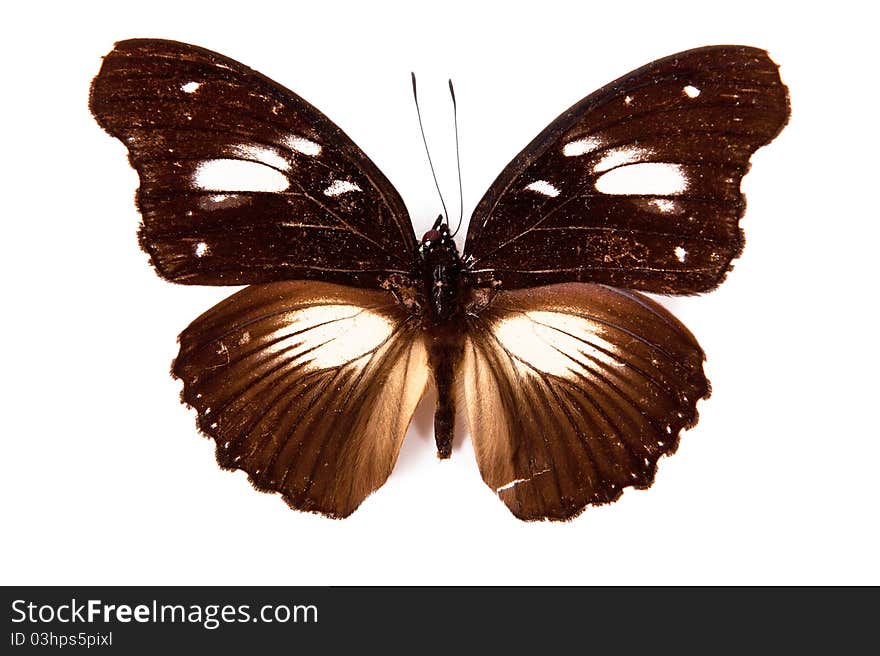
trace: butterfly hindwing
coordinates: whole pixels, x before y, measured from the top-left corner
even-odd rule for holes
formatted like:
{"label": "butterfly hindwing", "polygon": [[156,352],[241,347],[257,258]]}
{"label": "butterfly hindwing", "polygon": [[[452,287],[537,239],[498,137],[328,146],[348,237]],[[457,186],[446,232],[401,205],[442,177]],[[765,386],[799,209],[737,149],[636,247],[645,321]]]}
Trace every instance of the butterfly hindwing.
{"label": "butterfly hindwing", "polygon": [[338,517],[348,516],[373,491],[383,484],[393,468],[404,434],[428,380],[427,355],[422,333],[387,293],[311,281],[291,281],[249,286],[197,318],[180,336],[180,352],[172,371],[184,384],[182,399],[198,411],[200,429],[215,440],[218,463],[225,467],[245,470],[257,489],[280,493],[291,507]]}
{"label": "butterfly hindwing", "polygon": [[556,119],[505,168],[477,206],[470,223],[464,254],[469,282],[475,285],[499,284],[507,289],[570,281],[595,282],[659,293],[678,294],[708,291],[719,284],[745,241],[738,224],[746,205],[739,186],[753,152],[779,134],[789,115],[787,91],[779,77],[778,68],[765,51],[743,46],[711,46],[669,56],[634,71],[580,101]]}
{"label": "butterfly hindwing", "polygon": [[462,368],[468,419],[482,477],[519,519],[569,519],[588,505],[614,501],[625,486],[648,487],[653,481],[658,457],[676,450],[680,431],[697,421],[696,402],[710,393],[702,367],[704,355],[693,336],[665,309],[638,293],[593,284],[571,283],[497,293],[488,309],[469,321]]}
{"label": "butterfly hindwing", "polygon": [[234,285],[307,278],[377,288],[390,272],[409,272],[417,245],[404,203],[383,174],[335,124],[297,95],[236,61],[195,46],[164,40],[137,39],[118,43],[105,59],[91,89],[90,108],[102,127],[126,145],[141,182],[136,201],[144,219],[139,237],[160,275],[176,283]]}

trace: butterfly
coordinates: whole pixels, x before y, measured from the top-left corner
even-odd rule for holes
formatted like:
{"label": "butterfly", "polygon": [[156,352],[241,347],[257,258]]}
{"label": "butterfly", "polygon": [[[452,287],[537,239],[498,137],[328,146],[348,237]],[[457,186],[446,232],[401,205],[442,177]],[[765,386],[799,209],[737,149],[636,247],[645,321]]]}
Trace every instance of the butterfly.
{"label": "butterfly", "polygon": [[662,306],[640,293],[696,294],[717,288],[743,247],[741,182],[754,151],[774,139],[790,116],[787,90],[766,51],[746,46],[709,46],[686,51],[647,64],[586,97],[551,122],[499,175],[473,212],[461,255],[443,216],[418,240],[403,201],[386,177],[340,128],[297,95],[240,63],[200,47],[162,39],[120,41],[106,57],[90,91],[90,108],[100,126],[124,143],[140,179],[136,202],[143,219],[138,238],[160,277],[179,284],[247,286],[200,316],[183,331],[172,373],[183,382],[182,401],[197,410],[199,430],[214,440],[220,466],[245,471],[256,489],[279,493],[291,507],[339,518],[348,516],[389,477],[415,408],[430,385],[436,390],[435,435],[439,458],[450,457],[457,411],[466,415],[481,476],[515,516],[524,520],[567,520],[591,505],[615,501],[626,487],[649,488],[660,457],[676,450],[681,432],[697,423],[696,403],[711,391],[703,370],[704,353],[691,333]]}

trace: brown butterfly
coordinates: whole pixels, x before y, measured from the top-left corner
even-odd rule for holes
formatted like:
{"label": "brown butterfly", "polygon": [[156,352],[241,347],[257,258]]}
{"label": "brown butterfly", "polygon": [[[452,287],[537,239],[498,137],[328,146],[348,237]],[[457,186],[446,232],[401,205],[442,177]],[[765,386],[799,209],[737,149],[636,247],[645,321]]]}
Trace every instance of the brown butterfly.
{"label": "brown butterfly", "polygon": [[416,406],[429,384],[436,388],[435,437],[440,458],[450,457],[456,408],[465,408],[482,477],[516,516],[524,520],[573,518],[588,505],[612,502],[629,486],[645,488],[652,484],[659,456],[675,451],[681,430],[697,423],[696,402],[710,394],[699,343],[668,311],[635,290],[664,294],[694,294],[718,287],[744,244],[738,223],[746,205],[739,186],[753,152],[779,134],[789,115],[787,91],[766,51],[744,46],[713,46],[687,51],[650,63],[586,97],[553,121],[504,169],[476,207],[461,256],[443,218],[418,242],[402,199],[383,174],[335,124],[294,93],[231,59],[195,46],[163,40],[130,40],[115,44],[91,87],[90,107],[101,127],[125,143],[141,181],[136,200],[143,218],[139,239],[161,277],[181,284],[250,285],[197,318],[182,334],[173,373],[184,382],[182,400],[197,410],[199,429],[215,440],[219,465],[244,470],[258,490],[279,492],[291,507],[345,518],[389,477]]}

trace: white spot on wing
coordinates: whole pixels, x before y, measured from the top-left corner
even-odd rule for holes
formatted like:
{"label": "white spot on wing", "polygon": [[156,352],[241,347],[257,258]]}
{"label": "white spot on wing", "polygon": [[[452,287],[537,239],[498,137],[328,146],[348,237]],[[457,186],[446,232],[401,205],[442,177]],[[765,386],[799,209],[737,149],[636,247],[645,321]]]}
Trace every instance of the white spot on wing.
{"label": "white spot on wing", "polygon": [[628,106],[632,104],[633,100],[633,99],[631,96],[627,95],[624,99],[624,103]]}
{"label": "white spot on wing", "polygon": [[553,185],[547,181],[543,180],[538,180],[527,185],[524,189],[539,193],[549,197],[557,197],[561,192]]}
{"label": "white spot on wing", "polygon": [[326,188],[323,193],[327,196],[331,197],[335,197],[348,192],[357,191],[362,191],[358,185],[344,180],[334,180],[331,185]]}
{"label": "white spot on wing", "polygon": [[680,213],[681,210],[677,202],[671,199],[665,198],[658,198],[650,200],[649,204],[658,210],[663,213],[671,213],[675,214]]}
{"label": "white spot on wing", "polygon": [[285,138],[285,144],[291,148],[292,150],[305,155],[311,156],[315,156],[319,155],[322,149],[321,145],[315,142],[300,136],[294,135]]}
{"label": "white spot on wing", "polygon": [[188,93],[194,93],[201,85],[199,82],[192,81],[185,84],[180,87],[181,91]]}
{"label": "white spot on wing", "polygon": [[602,146],[603,142],[599,138],[593,137],[588,137],[567,143],[563,148],[563,154],[568,157],[584,155]]}
{"label": "white spot on wing", "polygon": [[503,491],[511,488],[521,483],[531,480],[530,478],[517,478],[495,489],[497,494]]}
{"label": "white spot on wing", "polygon": [[638,163],[619,167],[604,174],[597,180],[595,185],[596,189],[602,193],[617,195],[673,195],[682,193],[688,189],[688,180],[684,166],[676,164],[667,163],[647,162],[649,163]]}
{"label": "white spot on wing", "polygon": [[289,162],[273,149],[268,147],[249,144],[235,145],[231,150],[232,155],[246,159],[255,161],[270,167],[285,171],[289,171],[291,167]]}
{"label": "white spot on wing", "polygon": [[701,90],[691,85],[686,85],[683,89],[684,94],[690,98],[696,98],[701,94]]}
{"label": "white spot on wing", "polygon": [[[240,194],[215,194],[199,199],[198,206],[202,209],[208,211],[214,211],[222,209],[230,209],[242,206],[248,204],[251,199],[247,196]],[[188,211],[186,216],[193,216],[192,211]]]}
{"label": "white spot on wing", "polygon": [[530,477],[524,478],[518,478],[511,481],[495,489],[496,493],[499,493],[503,491],[514,487],[524,482],[528,482],[541,475],[549,472],[551,470],[548,468],[536,473]]}
{"label": "white spot on wing", "polygon": [[207,254],[209,250],[208,245],[204,242],[200,242],[194,247],[194,252],[195,256],[199,258],[203,257]]}
{"label": "white spot on wing", "polygon": [[231,191],[276,192],[287,190],[289,183],[288,179],[279,171],[267,165],[251,161],[224,158],[203,161],[197,166],[192,178],[193,185],[198,189],[216,191]]}
{"label": "white spot on wing", "polygon": [[683,263],[686,259],[687,251],[681,246],[677,246],[674,250],[675,255],[678,260]]}
{"label": "white spot on wing", "polygon": [[632,163],[652,154],[652,150],[636,146],[630,146],[612,149],[597,163],[593,169],[595,173],[603,172],[627,164]]}

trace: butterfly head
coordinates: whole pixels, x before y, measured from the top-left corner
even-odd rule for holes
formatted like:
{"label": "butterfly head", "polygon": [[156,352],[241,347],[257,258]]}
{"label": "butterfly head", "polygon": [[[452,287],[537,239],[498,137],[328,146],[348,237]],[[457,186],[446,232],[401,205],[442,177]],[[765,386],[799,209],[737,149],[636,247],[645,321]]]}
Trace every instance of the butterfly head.
{"label": "butterfly head", "polygon": [[420,251],[424,254],[428,249],[435,248],[439,246],[447,247],[454,243],[450,234],[448,225],[444,221],[443,215],[439,215],[432,228],[423,235],[420,245]]}
{"label": "butterfly head", "polygon": [[436,243],[441,241],[443,237],[443,233],[436,229],[431,229],[424,234],[421,241],[422,246],[426,246],[430,243]]}

